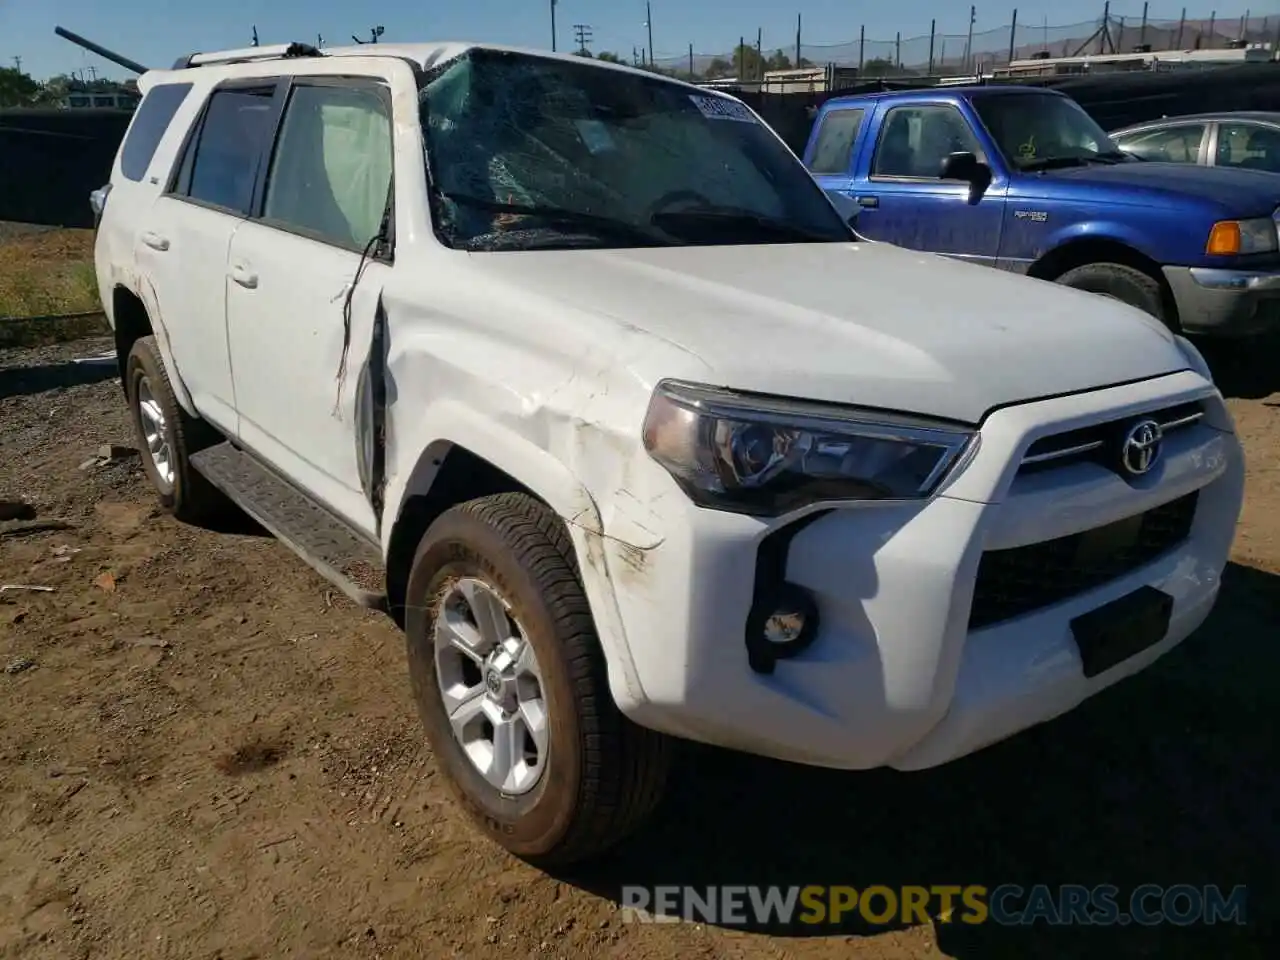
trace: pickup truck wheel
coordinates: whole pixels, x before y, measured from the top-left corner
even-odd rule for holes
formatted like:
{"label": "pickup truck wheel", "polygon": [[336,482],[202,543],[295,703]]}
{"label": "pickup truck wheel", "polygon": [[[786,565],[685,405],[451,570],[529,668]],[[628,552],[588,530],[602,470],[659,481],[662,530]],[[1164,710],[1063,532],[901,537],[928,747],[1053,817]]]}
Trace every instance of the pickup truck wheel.
{"label": "pickup truck wheel", "polygon": [[1104,262],[1087,264],[1070,270],[1058,277],[1056,282],[1073,288],[1107,296],[1138,308],[1167,324],[1161,288],[1155,279],[1142,271],[1122,264]]}
{"label": "pickup truck wheel", "polygon": [[405,625],[412,691],[432,750],[465,809],[487,835],[510,852],[530,862],[547,865],[579,862],[602,854],[638,827],[660,800],[670,764],[667,738],[631,723],[616,708],[610,695],[604,659],[577,571],[572,545],[560,519],[543,504],[524,494],[505,493],[473,500],[448,510],[432,524],[417,549],[407,586]]}
{"label": "pickup truck wheel", "polygon": [[187,414],[178,403],[153,336],[145,336],[136,341],[127,358],[125,375],[128,401],[144,469],[158,495],[163,508],[183,522],[206,521],[228,507],[228,500],[189,463],[190,455],[222,439],[213,428]]}

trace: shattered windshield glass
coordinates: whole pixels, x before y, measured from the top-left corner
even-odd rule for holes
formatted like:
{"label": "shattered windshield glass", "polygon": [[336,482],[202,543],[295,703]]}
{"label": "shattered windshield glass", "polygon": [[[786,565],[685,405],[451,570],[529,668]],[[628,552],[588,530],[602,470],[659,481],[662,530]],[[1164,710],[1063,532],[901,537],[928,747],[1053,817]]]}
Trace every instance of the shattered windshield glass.
{"label": "shattered windshield glass", "polygon": [[766,126],[735,100],[660,79],[551,57],[476,49],[439,68],[423,83],[421,102],[436,228],[443,241],[452,247],[474,251],[850,241],[854,235],[806,171]]}

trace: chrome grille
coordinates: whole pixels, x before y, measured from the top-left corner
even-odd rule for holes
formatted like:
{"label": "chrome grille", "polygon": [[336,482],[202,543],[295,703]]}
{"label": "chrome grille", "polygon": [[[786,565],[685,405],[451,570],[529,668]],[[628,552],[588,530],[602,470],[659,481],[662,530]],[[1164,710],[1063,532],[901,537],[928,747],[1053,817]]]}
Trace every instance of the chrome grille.
{"label": "chrome grille", "polygon": [[1038,439],[1030,445],[1021,461],[1020,473],[1058,467],[1079,462],[1093,462],[1108,466],[1105,453],[1137,419],[1150,419],[1156,421],[1165,435],[1193,426],[1205,416],[1205,410],[1202,402],[1196,401],[1156,410],[1138,413]]}

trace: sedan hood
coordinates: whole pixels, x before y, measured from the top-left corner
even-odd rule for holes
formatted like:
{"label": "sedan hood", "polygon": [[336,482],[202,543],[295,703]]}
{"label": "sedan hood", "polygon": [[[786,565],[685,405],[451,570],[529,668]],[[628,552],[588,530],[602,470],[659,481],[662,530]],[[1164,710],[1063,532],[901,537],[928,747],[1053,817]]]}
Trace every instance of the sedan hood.
{"label": "sedan hood", "polygon": [[[876,243],[835,243],[602,250],[471,253],[471,263],[490,282],[502,283],[573,311],[585,311],[678,345],[710,366],[715,386],[886,409],[977,424],[993,407],[1164,375],[1189,367],[1170,332],[1147,314],[1107,298],[978,266]],[[670,375],[662,371],[637,371],[652,378]]]}

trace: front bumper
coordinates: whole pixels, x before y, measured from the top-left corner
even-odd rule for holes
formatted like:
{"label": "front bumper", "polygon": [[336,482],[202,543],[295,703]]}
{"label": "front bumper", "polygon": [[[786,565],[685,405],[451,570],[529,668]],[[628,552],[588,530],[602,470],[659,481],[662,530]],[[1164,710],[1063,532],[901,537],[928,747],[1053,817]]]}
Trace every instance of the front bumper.
{"label": "front bumper", "polygon": [[[637,564],[634,549],[610,540],[606,560],[637,682],[619,705],[637,723],[681,737],[777,758],[828,767],[921,769],[946,762],[1054,717],[1155,660],[1198,627],[1214,604],[1243,498],[1243,458],[1220,397],[1202,377],[1188,371],[1152,381],[1003,409],[987,418],[975,457],[941,494],[928,502],[841,506],[802,526],[789,543],[785,579],[810,592],[821,620],[813,646],[764,675],[749,667],[744,631],[755,588],[757,551],[764,539],[798,518],[768,521],[695,508],[680,496],[663,497],[667,537]],[[1188,536],[1149,562],[1063,600],[981,628],[969,627],[983,552],[1055,540],[1132,516],[1194,493],[1198,500]],[[1028,445],[1042,437],[1195,399],[1209,411],[1199,423],[1166,438],[1166,453],[1149,475],[1130,483],[1101,466],[1085,462],[1033,473],[1018,472]],[[1172,619],[1163,640],[1095,677],[1086,677],[1069,626],[1071,619],[1147,584],[1173,597]]]}
{"label": "front bumper", "polygon": [[1234,270],[1193,267],[1164,267],[1163,271],[1174,297],[1183,329],[1189,333],[1209,336],[1238,337],[1249,336],[1280,328],[1280,271]]}

